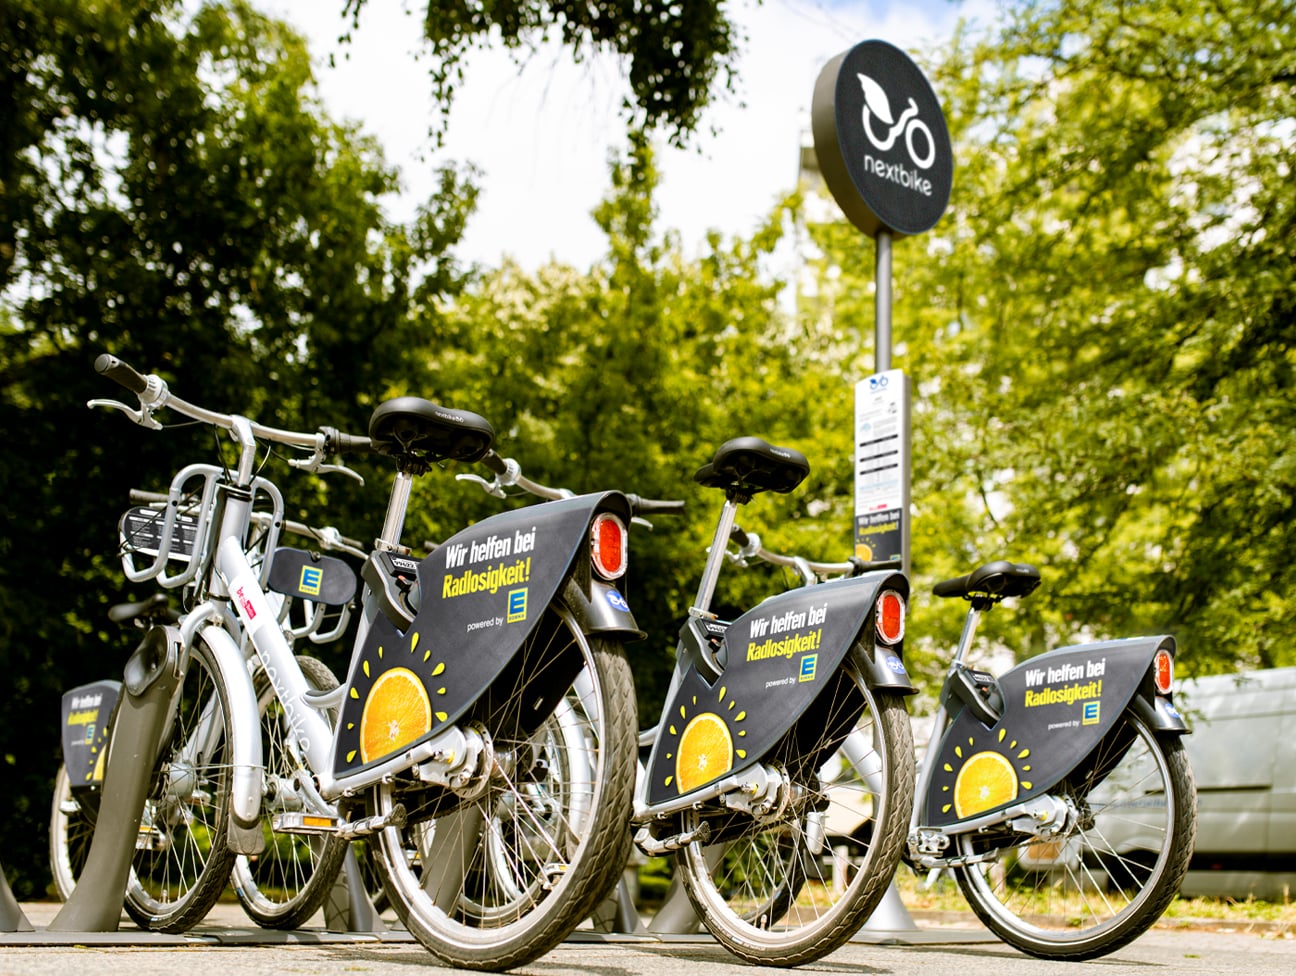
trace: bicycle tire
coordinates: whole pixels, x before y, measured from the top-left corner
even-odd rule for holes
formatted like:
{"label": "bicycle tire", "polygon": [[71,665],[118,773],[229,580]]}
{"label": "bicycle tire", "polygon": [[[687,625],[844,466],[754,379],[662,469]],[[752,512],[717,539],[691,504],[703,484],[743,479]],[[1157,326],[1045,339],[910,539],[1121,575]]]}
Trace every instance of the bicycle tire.
{"label": "bicycle tire", "polygon": [[51,809],[50,832],[50,868],[56,894],[61,901],[68,901],[84,868],[92,840],[96,818],[88,796],[79,797],[72,789],[66,766],[60,764],[55,780]]}
{"label": "bicycle tire", "polygon": [[[297,928],[306,923],[323,905],[336,881],[349,843],[337,835],[325,837],[275,832],[274,816],[286,809],[299,809],[302,801],[293,781],[297,775],[311,776],[295,745],[290,742],[284,711],[263,668],[253,676],[260,720],[266,788],[261,809],[261,828],[267,845],[259,856],[237,855],[230,877],[243,910],[259,927],[282,930]],[[302,654],[295,658],[311,690],[327,691],[337,687],[337,678],[322,661]]]}
{"label": "bicycle tire", "polygon": [[[556,660],[565,653],[580,653],[581,670],[553,711],[527,738],[508,741],[503,720],[492,738],[496,754],[530,757],[530,762],[518,762],[512,772],[492,776],[484,796],[439,809],[419,808],[418,793],[403,791],[400,783],[376,786],[370,800],[379,814],[390,814],[397,801],[407,805],[406,827],[387,827],[380,833],[381,869],[387,894],[398,917],[415,938],[439,959],[460,968],[499,971],[530,962],[560,943],[585,919],[622,874],[630,851],[629,821],[637,750],[637,716],[631,671],[619,641],[586,637],[569,613],[554,604],[520,653],[540,661]],[[508,697],[515,712],[522,698],[519,688]]]}
{"label": "bicycle tire", "polygon": [[[156,760],[132,864],[132,879],[126,890],[125,909],[136,924],[147,931],[185,932],[204,919],[227,886],[235,854],[226,843],[230,814],[230,707],[220,673],[205,645],[198,643],[191,650],[168,740],[162,746]],[[210,720],[203,724],[204,711],[210,709]],[[200,725],[205,730],[199,742]]]}
{"label": "bicycle tire", "polygon": [[[873,692],[853,663],[840,671],[837,682],[798,723],[809,737],[792,730],[788,737],[807,755],[821,755],[829,760],[814,767],[784,764],[794,783],[819,798],[817,810],[793,803],[779,814],[762,818],[732,813],[708,818],[720,828],[708,838],[688,844],[675,853],[676,871],[705,928],[727,949],[744,960],[760,965],[791,966],[817,960],[845,943],[865,922],[882,900],[901,858],[913,803],[914,772],[912,731],[902,697]],[[848,745],[868,763],[867,775],[841,756]],[[708,814],[701,810],[684,815],[684,829],[696,829]],[[851,732],[834,752],[829,748],[839,739],[846,722]],[[837,835],[841,843],[833,846],[828,835],[835,825],[844,832]],[[830,766],[853,772],[831,781]]]}
{"label": "bicycle tire", "polygon": [[[1180,735],[1157,736],[1141,719],[1127,710],[1123,724],[1105,738],[1078,776],[1054,792],[1069,798],[1081,812],[1077,826],[1065,836],[1043,840],[1037,838],[1003,849],[996,859],[955,869],[955,877],[974,912],[997,937],[1027,954],[1046,959],[1085,960],[1105,955],[1131,942],[1154,924],[1177,894],[1193,853],[1196,817],[1195,785]],[[965,834],[957,839],[960,854],[985,853],[988,842]],[[1136,849],[1126,850],[1121,835],[1140,838]]]}

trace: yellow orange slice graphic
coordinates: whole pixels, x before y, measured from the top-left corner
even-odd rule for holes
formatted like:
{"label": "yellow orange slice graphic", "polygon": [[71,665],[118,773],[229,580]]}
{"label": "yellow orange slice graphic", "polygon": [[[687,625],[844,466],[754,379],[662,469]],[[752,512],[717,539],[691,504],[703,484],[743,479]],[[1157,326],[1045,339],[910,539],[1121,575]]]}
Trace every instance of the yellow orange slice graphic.
{"label": "yellow orange slice graphic", "polygon": [[698,715],[689,722],[680,738],[676,763],[676,783],[680,792],[685,793],[732,769],[733,753],[732,739],[725,722],[713,713],[706,712]]}
{"label": "yellow orange slice graphic", "polygon": [[418,677],[409,669],[397,667],[383,673],[374,684],[367,696],[360,723],[360,749],[362,762],[368,762],[393,752],[431,730],[431,708],[427,693]]}
{"label": "yellow orange slice graphic", "polygon": [[1018,782],[1016,773],[1008,759],[998,753],[986,751],[978,753],[969,758],[959,771],[954,787],[954,803],[956,815],[961,818],[997,807],[1016,798],[1018,791]]}

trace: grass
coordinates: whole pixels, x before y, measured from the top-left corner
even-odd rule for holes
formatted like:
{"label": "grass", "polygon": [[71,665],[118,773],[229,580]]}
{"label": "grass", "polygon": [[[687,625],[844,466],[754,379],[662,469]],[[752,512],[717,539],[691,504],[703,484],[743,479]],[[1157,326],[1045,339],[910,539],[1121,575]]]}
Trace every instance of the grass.
{"label": "grass", "polygon": [[[1284,927],[1290,932],[1296,932],[1296,902],[1289,891],[1282,901],[1268,901],[1249,897],[1245,899],[1196,897],[1192,898],[1176,897],[1162,917],[1170,921],[1204,920],[1239,925],[1262,923]],[[895,879],[903,902],[910,911],[970,911],[956,882],[947,875],[942,875],[931,889],[925,886],[925,878],[902,867]]]}
{"label": "grass", "polygon": [[[1268,901],[1249,897],[1245,899],[1196,897],[1192,898],[1177,897],[1162,916],[1165,922],[1203,921],[1238,927],[1259,924],[1290,934],[1296,934],[1296,892],[1287,892],[1282,900]],[[971,912],[955,880],[946,873],[941,875],[932,887],[925,886],[926,878],[903,866],[897,873],[895,882],[904,906],[911,912]],[[640,870],[641,900],[649,910],[655,909],[663,896],[669,883],[670,867],[667,858],[653,858]]]}

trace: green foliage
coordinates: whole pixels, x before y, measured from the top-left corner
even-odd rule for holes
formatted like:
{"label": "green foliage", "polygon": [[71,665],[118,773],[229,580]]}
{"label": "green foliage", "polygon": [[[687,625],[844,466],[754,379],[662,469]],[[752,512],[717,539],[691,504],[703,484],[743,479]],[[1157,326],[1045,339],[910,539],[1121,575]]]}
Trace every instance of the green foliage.
{"label": "green foliage", "polygon": [[1058,1],[1012,6],[1001,34],[956,40],[933,74],[952,124],[958,156],[951,209],[927,241],[904,241],[909,253],[898,257],[897,333],[906,346],[896,361],[914,376],[919,390],[915,436],[915,570],[961,572],[978,560],[1007,555],[1042,565],[1046,587],[1014,613],[995,615],[1000,637],[1019,650],[1086,636],[1170,632],[1181,640],[1181,668],[1193,672],[1296,663],[1289,636],[1296,621],[1296,541],[1288,514],[1296,500],[1291,439],[1296,407],[1291,395],[1296,335],[1296,189],[1290,177],[1296,160],[1296,40],[1289,4]]}
{"label": "green foliage", "polygon": [[[577,64],[598,51],[612,52],[626,60],[630,93],[623,106],[627,119],[637,126],[664,129],[673,143],[682,145],[699,124],[702,113],[721,87],[731,91],[739,39],[721,0],[691,0],[687,3],[656,0],[494,0],[486,2],[429,0],[422,29],[432,56],[429,73],[436,102],[447,108],[465,75],[464,58],[475,48],[502,45],[522,58],[543,40],[557,39],[567,47]],[[346,0],[345,11],[357,25],[368,0]]]}
{"label": "green foliage", "polygon": [[[446,168],[437,195],[409,228],[387,223],[379,206],[398,178],[372,140],[327,119],[318,102],[303,41],[240,0],[188,9],[168,0],[108,4],[43,0],[0,0],[0,306],[0,517],[0,646],[11,681],[0,745],[15,803],[4,862],[21,897],[42,893],[50,784],[59,761],[58,700],[65,688],[118,673],[133,639],[105,622],[108,604],[150,592],[125,586],[116,557],[116,524],[132,487],[163,489],[181,464],[216,458],[211,431],[151,433],[84,404],[116,393],[91,367],[97,353],[111,350],[145,372],[158,372],[189,401],[299,430],[329,424],[361,433],[391,377],[417,383],[418,367],[406,354],[417,335],[413,314],[458,287],[462,277],[450,253],[474,200],[469,174]],[[349,536],[370,537],[385,498],[383,480],[366,490],[297,474],[285,485],[295,517],[334,520]]]}

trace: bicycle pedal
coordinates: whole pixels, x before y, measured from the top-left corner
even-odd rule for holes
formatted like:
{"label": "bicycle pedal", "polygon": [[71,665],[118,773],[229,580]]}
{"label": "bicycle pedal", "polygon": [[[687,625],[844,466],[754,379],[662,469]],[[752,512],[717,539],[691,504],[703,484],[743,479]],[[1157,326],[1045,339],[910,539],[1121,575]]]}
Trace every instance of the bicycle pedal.
{"label": "bicycle pedal", "polygon": [[299,812],[278,813],[274,818],[274,831],[280,833],[318,835],[334,834],[339,831],[342,821],[340,817]]}
{"label": "bicycle pedal", "polygon": [[159,851],[165,849],[166,841],[164,835],[154,827],[146,824],[141,824],[138,829],[135,844],[136,851]]}

